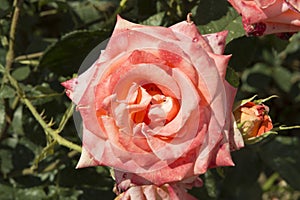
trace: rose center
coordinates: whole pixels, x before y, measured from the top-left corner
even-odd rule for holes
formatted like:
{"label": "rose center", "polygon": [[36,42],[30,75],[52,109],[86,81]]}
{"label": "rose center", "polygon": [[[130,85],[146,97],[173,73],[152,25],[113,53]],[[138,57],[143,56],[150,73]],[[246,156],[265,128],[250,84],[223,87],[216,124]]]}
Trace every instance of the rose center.
{"label": "rose center", "polygon": [[[176,115],[179,109],[179,103],[177,99],[169,96],[166,96],[156,84],[150,83],[151,84],[146,84],[141,87],[151,96],[151,100],[147,106],[147,108],[141,111],[136,112],[132,116],[132,120],[136,123],[141,123],[143,122],[148,125],[154,127],[158,126],[162,126],[170,122]],[[138,104],[143,101],[142,89],[140,88],[139,87],[135,104]]]}

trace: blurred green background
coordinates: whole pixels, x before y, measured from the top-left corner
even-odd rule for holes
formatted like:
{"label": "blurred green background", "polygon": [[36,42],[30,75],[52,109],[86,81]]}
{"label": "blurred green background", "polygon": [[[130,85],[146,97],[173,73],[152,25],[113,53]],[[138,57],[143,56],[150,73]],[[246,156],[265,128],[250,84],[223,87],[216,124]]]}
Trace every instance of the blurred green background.
{"label": "blurred green background", "polygon": [[[13,63],[10,67],[11,78],[9,79],[4,67],[8,66],[6,57],[9,49],[9,35],[13,14],[13,0],[0,0],[0,80],[1,84],[0,91],[0,200],[63,199],[70,199],[90,200],[115,198],[112,190],[114,182],[110,177],[109,169],[102,167],[94,167],[76,170],[75,167],[80,155],[78,148],[69,149],[63,142],[55,140],[53,130],[65,139],[80,146],[81,142],[77,134],[71,115],[70,101],[66,96],[60,83],[74,76],[88,53],[102,41],[109,37],[114,27],[117,13],[129,21],[149,25],[169,26],[186,18],[187,13],[192,12],[194,20],[202,34],[215,32],[227,29],[229,33],[225,54],[233,54],[229,64],[231,68],[227,75],[228,80],[239,88],[237,100],[250,97],[256,94],[262,99],[274,94],[280,97],[267,102],[274,125],[300,125],[300,34],[295,34],[289,39],[281,39],[273,35],[256,38],[245,36],[242,27],[241,18],[225,0],[130,0],[124,1],[110,0],[28,0],[20,1],[20,10],[15,37]],[[193,195],[202,200],[229,199],[236,200],[300,199],[300,130],[294,129],[270,137],[258,144],[252,145],[233,153],[235,167],[213,169],[201,177],[204,181],[204,186],[190,191]],[[43,127],[36,118],[46,121]],[[29,104],[35,108],[29,109]],[[36,115],[31,114],[36,109]],[[14,85],[12,80],[17,80]]]}

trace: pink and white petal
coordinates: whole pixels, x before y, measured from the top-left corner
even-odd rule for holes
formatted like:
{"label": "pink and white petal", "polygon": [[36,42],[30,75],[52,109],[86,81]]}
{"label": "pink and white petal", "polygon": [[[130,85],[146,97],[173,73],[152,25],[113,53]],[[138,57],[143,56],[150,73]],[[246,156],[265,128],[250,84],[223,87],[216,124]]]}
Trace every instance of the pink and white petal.
{"label": "pink and white petal", "polygon": [[75,89],[73,95],[74,97],[73,102],[77,105],[88,88],[90,84],[90,80],[94,77],[96,72],[97,72],[97,60],[90,68],[83,73],[78,76]]}
{"label": "pink and white petal", "polygon": [[131,66],[132,69],[127,72],[127,73],[120,77],[119,81],[115,84],[115,88],[114,93],[118,94],[117,95],[117,99],[122,100],[123,95],[125,97],[128,92],[128,90],[133,82],[138,83],[136,84],[141,85],[149,83],[153,83],[159,85],[161,85],[167,88],[172,91],[176,98],[180,99],[181,98],[180,94],[180,90],[177,84],[172,77],[168,72],[169,71],[163,70],[160,66],[153,64],[137,64],[139,65]]}
{"label": "pink and white petal", "polygon": [[[121,132],[114,124],[113,119],[105,118],[103,117],[104,122],[106,131],[110,133],[111,137],[115,137],[117,139],[111,138],[105,143],[104,154],[98,162],[102,165],[108,166],[124,171],[128,171],[136,173],[146,173],[159,170],[168,165],[169,164],[165,161],[160,160],[150,152],[148,152],[143,149],[136,146],[134,142],[131,142],[130,137],[125,138],[127,133]],[[123,137],[127,140],[122,141]]]}
{"label": "pink and white petal", "polygon": [[[162,189],[155,185],[145,185],[147,186],[143,186],[143,190],[145,198],[148,200],[154,199],[154,200],[156,199],[169,200],[171,199],[167,196],[169,196],[166,191],[162,190]],[[158,198],[159,197],[161,198]]]}
{"label": "pink and white petal", "polygon": [[102,138],[98,137],[94,134],[89,131],[88,129],[84,128],[83,130],[82,153],[79,161],[76,168],[79,168],[91,166],[96,166],[102,164],[98,161],[100,161],[102,156],[103,156],[105,145],[105,140]]}
{"label": "pink and white petal", "polygon": [[65,87],[66,91],[66,95],[72,100],[73,100],[73,93],[77,84],[77,78],[72,78],[74,79],[71,79],[61,83],[61,85]]}
{"label": "pink and white petal", "polygon": [[191,161],[195,158],[191,158],[192,154],[191,155],[180,158],[176,163],[169,165],[167,165],[163,168],[159,169],[155,171],[147,171],[143,173],[134,173],[126,172],[121,170],[115,169],[115,177],[120,177],[119,180],[123,180],[123,177],[127,177],[130,178],[131,182],[138,185],[145,184],[149,184],[149,183],[157,185],[163,185],[163,184],[172,182],[181,181],[186,178],[189,177],[194,176],[193,171],[193,161]]}
{"label": "pink and white petal", "polygon": [[300,13],[295,13],[295,12],[291,10],[288,10],[278,15],[271,18],[268,18],[268,19],[264,21],[266,22],[282,24],[289,24],[293,25],[298,26],[300,27]]}
{"label": "pink and white petal", "polygon": [[76,167],[76,169],[79,168],[81,168],[93,166],[97,166],[99,163],[96,161],[95,161],[93,156],[88,152],[84,146],[83,145],[81,155]]}
{"label": "pink and white petal", "polygon": [[[142,130],[146,137],[149,144],[156,156],[162,160],[174,160],[178,158],[182,155],[188,150],[199,130],[200,117],[199,106],[200,99],[199,98],[198,93],[193,84],[186,76],[177,69],[173,69],[173,76],[177,83],[180,88],[182,98],[181,99],[181,106],[179,111],[176,117],[169,123],[157,131],[151,131],[151,129],[146,126]],[[160,138],[163,137],[169,138],[171,135],[172,139],[167,141]]]}
{"label": "pink and white petal", "polygon": [[265,8],[275,3],[277,0],[254,0],[259,7],[264,8]]}
{"label": "pink and white petal", "polygon": [[194,197],[187,192],[184,188],[180,187],[176,184],[171,184],[167,186],[168,191],[170,195],[170,200],[183,200],[181,199],[188,200],[196,200],[198,199]]}
{"label": "pink and white petal", "polygon": [[234,163],[231,156],[230,151],[230,147],[228,142],[226,141],[227,142],[222,142],[218,148],[216,155],[216,159],[215,157],[214,161],[210,166],[210,167],[227,166],[234,166]]}
{"label": "pink and white petal", "polygon": [[231,4],[243,17],[248,24],[252,24],[257,23],[267,18],[267,17],[263,10],[253,1],[235,0],[228,0]]}
{"label": "pink and white petal", "polygon": [[226,72],[229,60],[230,60],[231,56],[232,55],[217,55],[219,54],[208,53],[209,56],[214,59],[215,63],[219,73],[220,77],[224,80],[225,80]]}
{"label": "pink and white petal", "polygon": [[226,42],[226,38],[228,34],[228,31],[226,30],[221,32],[209,34],[203,35],[204,38],[208,43],[211,47],[213,51],[213,53],[218,54],[223,54],[224,52]]}
{"label": "pink and white petal", "polygon": [[291,9],[297,12],[300,13],[300,1],[298,0],[286,0],[284,1],[293,8]]}
{"label": "pink and white petal", "polygon": [[93,102],[95,102],[94,89],[93,87],[88,87],[78,104],[76,108],[80,113],[83,121],[84,129],[86,129],[90,132],[89,133],[93,134],[98,137],[103,138],[107,138],[107,135],[103,129],[98,122],[97,116],[96,114],[96,110]]}
{"label": "pink and white petal", "polygon": [[149,200],[145,197],[142,187],[138,186],[134,186],[136,187],[132,187],[127,190],[123,195],[124,196],[121,196],[120,200]]}
{"label": "pink and white petal", "polygon": [[182,35],[183,35],[189,39],[188,42],[193,42],[200,46],[208,52],[212,52],[213,51],[211,47],[199,32],[195,24],[186,22],[187,21],[183,21],[183,22],[178,23],[170,27],[176,34],[177,32],[177,36],[181,41],[182,39]]}
{"label": "pink and white petal", "polygon": [[300,26],[298,26],[287,24],[272,23],[268,22],[267,24],[266,22],[266,31],[263,33],[266,34],[280,33],[287,32],[296,32],[300,31]]}
{"label": "pink and white petal", "polygon": [[[211,108],[211,117],[210,115],[211,120],[208,128],[209,138],[207,135],[204,141],[204,144],[199,151],[199,156],[198,161],[195,168],[195,173],[204,173],[208,167],[208,163],[209,163],[213,156],[213,150],[217,147],[223,139],[223,131],[225,124],[226,113],[228,112],[227,103],[224,99],[226,99],[226,95],[224,85],[222,79],[219,74],[218,69],[216,65],[214,60],[209,57],[207,53],[197,46],[193,44],[185,44],[180,47],[187,52],[198,52],[190,55],[191,62],[193,63],[197,70],[199,75],[198,83],[198,87],[201,92],[207,103]],[[211,153],[208,152],[212,151]]]}
{"label": "pink and white petal", "polygon": [[122,32],[125,32],[132,29],[137,28],[142,28],[146,26],[138,24],[125,20],[126,19],[124,19],[119,15],[117,15],[117,19],[116,24],[114,30],[112,34],[112,37],[116,37],[114,36]]}

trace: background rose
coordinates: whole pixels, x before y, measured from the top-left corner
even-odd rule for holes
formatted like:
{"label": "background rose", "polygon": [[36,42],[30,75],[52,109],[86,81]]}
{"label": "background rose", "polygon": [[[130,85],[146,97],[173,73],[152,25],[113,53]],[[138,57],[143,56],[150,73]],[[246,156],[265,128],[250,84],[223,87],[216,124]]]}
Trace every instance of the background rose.
{"label": "background rose", "polygon": [[269,111],[269,107],[263,104],[257,104],[253,102],[246,102],[246,103],[237,108],[234,112],[235,119],[237,120],[238,127],[239,127],[245,140],[249,139],[250,138],[258,137],[269,131],[273,128],[272,122],[270,116],[268,115]]}
{"label": "background rose", "polygon": [[228,0],[232,5],[242,16],[244,28],[248,35],[260,36],[261,35],[276,33],[292,32],[296,32],[300,30],[300,5],[299,1],[295,0]]}
{"label": "background rose", "polygon": [[131,174],[119,172],[116,171],[115,176],[116,184],[114,188],[114,192],[118,195],[115,200],[138,200],[145,199],[154,200],[158,199],[163,200],[182,200],[180,199],[189,200],[195,200],[196,198],[187,193],[187,189],[191,189],[193,187],[201,187],[203,183],[198,177],[192,177],[186,180],[180,182],[174,183],[168,183],[160,186],[143,183],[144,184],[137,184],[133,183],[133,179],[134,174]]}
{"label": "background rose", "polygon": [[63,83],[69,96],[77,105],[83,119],[83,151],[77,167],[100,165],[110,166],[118,170],[132,172],[152,183],[159,185],[204,173],[210,167],[218,166],[233,165],[230,154],[230,149],[239,148],[244,145],[240,135],[231,133],[231,110],[236,90],[225,81],[225,75],[227,63],[230,56],[219,55],[223,53],[227,32],[222,32],[201,37],[194,24],[186,22],[179,23],[169,28],[138,25],[124,20],[119,17],[115,29],[105,50],[91,68],[79,77]]}
{"label": "background rose", "polygon": [[176,185],[172,185],[166,184],[160,187],[153,185],[133,186],[123,193],[119,194],[120,195],[115,198],[115,200],[164,200],[183,200],[181,199],[188,200],[196,200],[196,199],[186,192],[183,188],[180,188]]}

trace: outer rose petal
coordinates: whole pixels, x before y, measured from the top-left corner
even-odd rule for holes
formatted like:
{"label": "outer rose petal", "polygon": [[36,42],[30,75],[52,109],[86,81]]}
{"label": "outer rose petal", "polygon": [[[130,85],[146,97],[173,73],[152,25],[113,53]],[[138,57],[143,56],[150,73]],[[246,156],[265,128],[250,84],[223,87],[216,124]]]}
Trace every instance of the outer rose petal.
{"label": "outer rose petal", "polygon": [[[242,147],[238,132],[232,132],[231,109],[236,90],[225,81],[225,74],[228,61],[230,57],[221,55],[224,49],[226,32],[201,36],[194,24],[183,22],[177,24],[169,28],[159,27],[152,27],[134,24],[118,17],[117,23],[106,49],[90,69],[79,76],[77,81],[67,82],[63,84],[72,92],[74,101],[83,118],[83,152],[77,167],[84,167],[90,165],[106,165],[117,169],[123,173],[131,173],[131,180],[140,185],[150,184],[161,185],[172,182],[180,181],[206,172],[211,167],[233,165],[229,151]],[[157,85],[162,95],[175,99],[179,106],[173,119],[164,125],[158,123],[152,126],[150,122],[136,121],[135,114],[141,111],[148,112],[151,108],[152,95],[146,92],[144,85],[149,83]],[[164,117],[156,110],[151,110],[152,121],[154,115]],[[157,106],[157,108],[168,110],[169,109]]]}
{"label": "outer rose petal", "polygon": [[204,38],[211,47],[213,51],[213,53],[218,54],[223,54],[224,52],[226,41],[226,39],[228,32],[227,30],[224,31],[216,33],[203,35]]}
{"label": "outer rose petal", "polygon": [[300,30],[300,13],[299,11],[300,5],[299,1],[291,0],[228,0],[237,11],[242,15],[244,28],[247,34],[257,36],[268,34],[277,33],[292,32],[296,32]]}
{"label": "outer rose petal", "polygon": [[66,91],[66,95],[71,99],[73,99],[73,93],[78,81],[77,78],[72,78],[74,79],[71,79],[60,84],[65,87]]}

